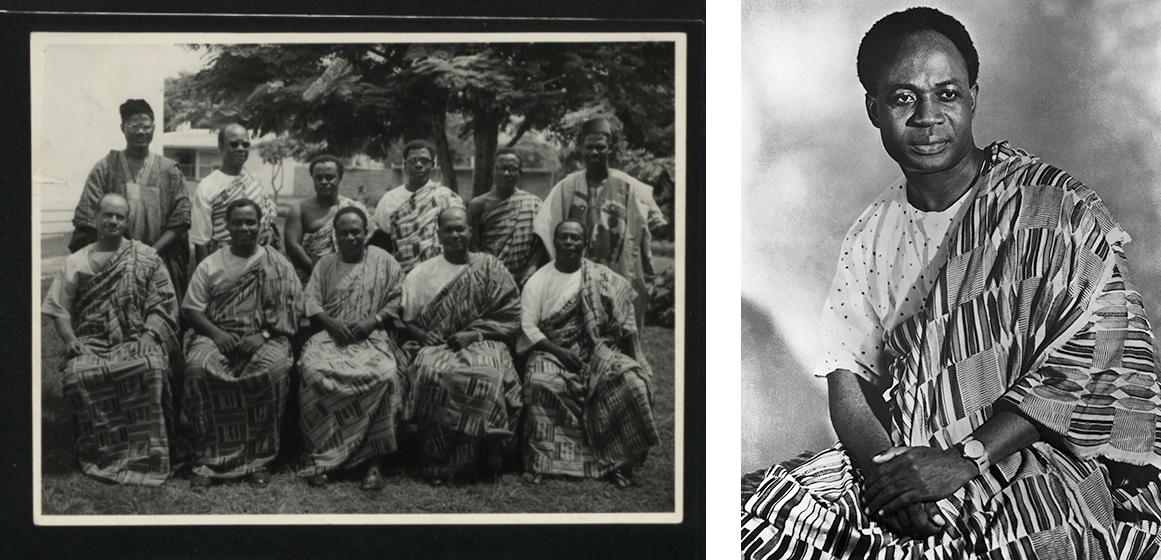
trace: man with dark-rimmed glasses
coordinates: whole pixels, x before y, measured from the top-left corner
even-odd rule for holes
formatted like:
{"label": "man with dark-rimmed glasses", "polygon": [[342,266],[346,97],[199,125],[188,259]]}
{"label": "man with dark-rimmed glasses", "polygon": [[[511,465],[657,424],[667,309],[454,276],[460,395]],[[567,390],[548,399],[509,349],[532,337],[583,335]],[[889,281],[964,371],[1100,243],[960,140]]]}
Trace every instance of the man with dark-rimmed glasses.
{"label": "man with dark-rimmed glasses", "polygon": [[372,235],[370,243],[386,249],[394,256],[405,271],[409,271],[418,263],[440,254],[442,250],[436,235],[438,214],[444,209],[450,207],[464,207],[461,197],[453,191],[430,178],[436,162],[434,147],[425,140],[413,140],[406,143],[403,149],[404,169],[406,180],[404,184],[388,191],[382,196],[375,209],[372,220],[373,224],[379,230]]}

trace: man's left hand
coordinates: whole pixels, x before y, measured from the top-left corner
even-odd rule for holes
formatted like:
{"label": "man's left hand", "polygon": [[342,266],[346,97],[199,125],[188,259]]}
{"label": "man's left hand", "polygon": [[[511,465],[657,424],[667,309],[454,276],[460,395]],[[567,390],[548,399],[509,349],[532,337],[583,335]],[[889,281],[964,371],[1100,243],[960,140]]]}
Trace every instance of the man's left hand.
{"label": "man's left hand", "polygon": [[355,323],[351,323],[347,325],[348,330],[357,342],[366,339],[374,330],[378,326],[378,321],[374,316]]}
{"label": "man's left hand", "polygon": [[458,350],[465,347],[480,339],[475,331],[460,331],[449,336],[446,341],[449,347],[453,350]]}
{"label": "man's left hand", "polygon": [[251,356],[262,346],[265,341],[264,337],[259,333],[257,333],[240,339],[235,349],[236,352],[245,356]]}
{"label": "man's left hand", "polygon": [[949,496],[978,474],[975,464],[961,456],[955,448],[944,450],[928,447],[892,447],[871,459],[879,465],[875,479],[866,486],[865,500],[871,512],[877,512],[879,516],[889,515],[899,509],[914,503],[935,501]]}
{"label": "man's left hand", "polygon": [[143,332],[138,339],[138,347],[140,352],[145,353],[150,353],[152,348],[157,348],[161,346],[158,339],[151,331]]}

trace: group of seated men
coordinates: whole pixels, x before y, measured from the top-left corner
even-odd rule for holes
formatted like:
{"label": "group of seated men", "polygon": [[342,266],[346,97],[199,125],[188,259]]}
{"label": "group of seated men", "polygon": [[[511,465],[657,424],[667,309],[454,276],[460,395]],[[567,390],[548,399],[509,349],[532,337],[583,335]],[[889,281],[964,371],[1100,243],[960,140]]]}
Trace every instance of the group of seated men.
{"label": "group of seated men", "polygon": [[[243,166],[249,154],[250,135],[242,125],[225,125],[218,134],[222,165],[187,197],[176,163],[148,151],[153,131],[153,110],[142,100],[129,100],[120,108],[127,149],[113,151],[93,168],[75,213],[72,249],[41,306],[66,345],[62,380],[76,430],[76,456],[86,474],[118,483],[160,485],[176,470],[189,466],[191,487],[206,487],[221,479],[243,478],[264,487],[284,439],[283,414],[296,414],[304,450],[291,466],[313,486],[324,486],[334,472],[358,468],[367,491],[384,487],[381,461],[400,450],[400,438],[414,441],[420,474],[436,485],[482,472],[494,477],[514,447],[522,458],[525,480],[535,484],[545,475],[603,478],[623,487],[659,438],[652,411],[651,372],[639,345],[650,227],[664,223],[647,186],[606,165],[613,136],[606,120],[589,121],[579,134],[586,165],[554,186],[546,202],[516,187],[523,161],[514,151],[501,151],[494,160],[494,188],[465,207],[456,193],[428,178],[434,166],[433,148],[420,140],[404,147],[406,184],[387,191],[371,216],[359,202],[337,195],[344,168],[339,159],[324,155],[309,164],[317,195],[291,208],[280,235],[273,203]],[[196,265],[189,275],[189,240]]]}

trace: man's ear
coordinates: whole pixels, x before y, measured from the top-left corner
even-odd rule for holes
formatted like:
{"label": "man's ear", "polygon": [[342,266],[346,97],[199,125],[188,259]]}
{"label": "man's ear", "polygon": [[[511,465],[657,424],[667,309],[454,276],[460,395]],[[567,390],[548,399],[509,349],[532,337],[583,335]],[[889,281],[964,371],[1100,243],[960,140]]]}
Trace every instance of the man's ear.
{"label": "man's ear", "polygon": [[879,128],[879,124],[880,122],[878,112],[879,107],[877,101],[873,95],[868,92],[865,96],[865,104],[868,117],[875,128]]}
{"label": "man's ear", "polygon": [[971,105],[973,116],[976,109],[978,100],[979,92],[979,88],[978,83],[973,85],[969,88]]}

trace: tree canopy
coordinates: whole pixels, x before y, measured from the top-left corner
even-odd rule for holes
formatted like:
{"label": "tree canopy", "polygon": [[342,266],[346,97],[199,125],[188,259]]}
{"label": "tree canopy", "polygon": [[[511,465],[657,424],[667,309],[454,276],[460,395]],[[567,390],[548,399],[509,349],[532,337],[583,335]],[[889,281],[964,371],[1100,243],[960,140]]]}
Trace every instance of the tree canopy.
{"label": "tree canopy", "polygon": [[208,65],[200,71],[166,80],[166,128],[188,121],[198,127],[212,127],[237,120],[259,134],[273,133],[287,136],[293,144],[285,152],[306,158],[323,151],[344,157],[362,153],[384,161],[400,139],[427,138],[434,142],[446,185],[456,190],[449,122],[457,139],[471,144],[476,162],[472,193],[479,194],[491,188],[491,160],[503,134],[511,147],[533,129],[564,144],[571,142],[583,117],[598,114],[613,116],[621,124],[626,147],[664,158],[674,156],[674,49],[671,43],[603,43],[379,44],[270,44],[190,45],[207,53]]}

